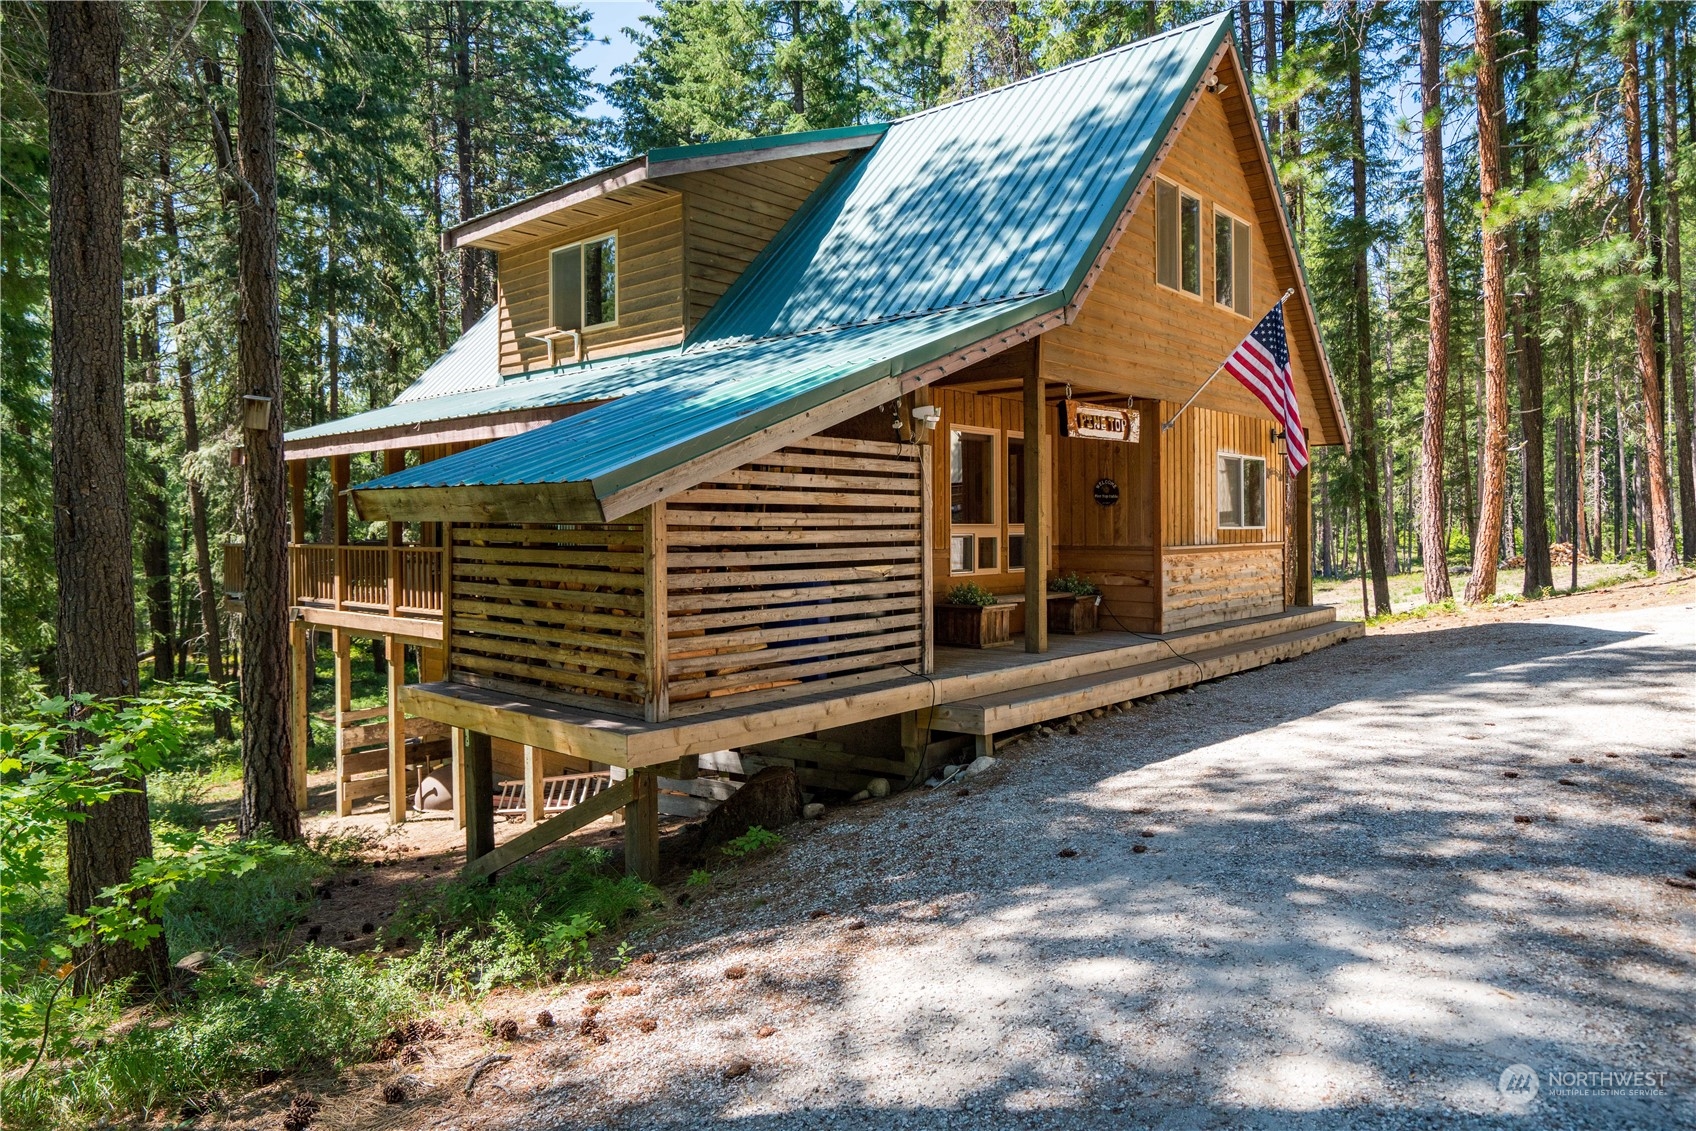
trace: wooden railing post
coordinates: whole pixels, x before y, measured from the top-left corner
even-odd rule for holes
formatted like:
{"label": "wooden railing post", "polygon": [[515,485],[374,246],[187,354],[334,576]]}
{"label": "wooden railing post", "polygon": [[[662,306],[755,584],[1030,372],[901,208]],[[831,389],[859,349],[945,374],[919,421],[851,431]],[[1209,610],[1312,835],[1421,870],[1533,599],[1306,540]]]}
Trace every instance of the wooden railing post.
{"label": "wooden railing post", "polygon": [[346,595],[347,555],[347,546],[338,544],[334,549],[332,593],[334,606],[338,611],[344,608]]}
{"label": "wooden railing post", "polygon": [[398,577],[401,560],[401,552],[395,545],[391,544],[387,552],[388,561],[387,578],[387,600],[388,614],[391,618],[397,615],[399,581]]}

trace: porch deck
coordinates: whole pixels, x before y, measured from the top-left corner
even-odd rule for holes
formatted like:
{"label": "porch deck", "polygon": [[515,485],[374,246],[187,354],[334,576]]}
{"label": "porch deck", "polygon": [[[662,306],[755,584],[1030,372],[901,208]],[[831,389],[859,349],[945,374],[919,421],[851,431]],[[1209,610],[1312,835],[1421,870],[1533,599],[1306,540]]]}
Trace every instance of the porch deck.
{"label": "porch deck", "polygon": [[995,734],[1035,722],[1207,680],[1310,652],[1361,635],[1358,622],[1336,622],[1333,608],[1291,607],[1284,612],[1159,635],[1107,631],[1081,636],[1054,636],[1047,654],[1026,653],[1017,639],[1011,647],[984,650],[937,648],[935,673],[928,677],[915,674],[665,722],[650,722],[606,716],[487,688],[443,682],[408,685],[400,693],[404,711],[470,730],[628,768],[660,766],[683,757],[775,741],[880,718],[916,712],[923,730],[980,736],[979,749],[989,749]]}

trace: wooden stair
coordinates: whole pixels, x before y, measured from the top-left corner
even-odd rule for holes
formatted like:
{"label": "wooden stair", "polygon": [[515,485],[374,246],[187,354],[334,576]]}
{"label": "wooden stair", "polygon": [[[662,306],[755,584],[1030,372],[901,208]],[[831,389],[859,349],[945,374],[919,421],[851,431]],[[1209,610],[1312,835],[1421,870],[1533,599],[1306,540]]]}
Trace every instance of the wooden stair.
{"label": "wooden stair", "polygon": [[1176,639],[1171,650],[1157,644],[1164,656],[1119,668],[946,703],[931,710],[930,729],[979,736],[979,753],[989,753],[994,735],[1049,720],[1190,685],[1303,655],[1362,635],[1363,627],[1357,622],[1336,622],[1331,615],[1316,614],[1309,623],[1295,629],[1188,650]]}

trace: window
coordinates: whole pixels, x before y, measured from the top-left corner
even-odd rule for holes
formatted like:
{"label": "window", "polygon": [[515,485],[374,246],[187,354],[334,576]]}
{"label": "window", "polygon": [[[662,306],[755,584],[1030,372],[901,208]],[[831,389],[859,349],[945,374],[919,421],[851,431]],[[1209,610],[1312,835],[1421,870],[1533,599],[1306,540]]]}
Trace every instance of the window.
{"label": "window", "polygon": [[1265,459],[1220,452],[1218,456],[1218,524],[1220,528],[1261,528],[1265,526]]}
{"label": "window", "polygon": [[1007,571],[1020,571],[1024,570],[1025,522],[1025,478],[1026,470],[1024,436],[1009,434],[1007,441],[1007,484],[1006,488],[1007,510]]}
{"label": "window", "polygon": [[555,249],[550,253],[550,308],[551,328],[557,330],[580,330],[613,325],[617,323],[617,236],[610,234],[577,244]]}
{"label": "window", "polygon": [[1201,293],[1201,266],[1200,203],[1198,198],[1165,181],[1156,181],[1156,264],[1157,282],[1161,285],[1199,297]]}
{"label": "window", "polygon": [[1215,301],[1217,305],[1228,308],[1243,316],[1250,315],[1250,270],[1252,243],[1249,225],[1215,207],[1214,241]]}
{"label": "window", "polygon": [[949,472],[950,476],[950,568],[952,573],[966,573],[999,571],[999,524],[996,503],[996,433],[953,429],[950,434]]}

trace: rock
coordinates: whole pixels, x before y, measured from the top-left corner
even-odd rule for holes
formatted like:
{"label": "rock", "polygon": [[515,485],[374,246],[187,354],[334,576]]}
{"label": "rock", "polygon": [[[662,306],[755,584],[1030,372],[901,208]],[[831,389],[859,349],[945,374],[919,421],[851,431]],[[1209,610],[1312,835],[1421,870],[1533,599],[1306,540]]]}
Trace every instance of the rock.
{"label": "rock", "polygon": [[195,978],[204,972],[206,967],[211,962],[211,956],[203,951],[195,951],[185,956],[175,964],[175,971],[189,979]]}
{"label": "rock", "polygon": [[1147,850],[1147,846],[1141,843],[1136,843],[1132,845],[1132,852],[1138,854],[1145,853]]}
{"label": "rock", "polygon": [[776,1033],[775,1027],[769,1025],[765,1025],[756,1030],[755,1036],[760,1039],[768,1038]]}
{"label": "rock", "polygon": [[651,1018],[644,1017],[636,1019],[636,1027],[641,1031],[645,1033],[650,1033],[655,1031],[657,1027],[657,1021]]}
{"label": "rock", "polygon": [[415,792],[414,804],[416,808],[425,811],[447,811],[453,809],[453,802],[451,778],[446,771],[439,770],[426,775]]}
{"label": "rock", "polygon": [[801,819],[803,807],[800,779],[792,768],[772,766],[760,771],[712,812],[701,827],[700,848],[707,849],[739,837],[756,825],[773,832]]}
{"label": "rock", "polygon": [[816,820],[821,819],[825,811],[825,806],[821,803],[814,802],[803,805],[802,813],[803,819],[810,820]]}
{"label": "rock", "polygon": [[1063,858],[1073,858],[1077,856],[1079,852],[1074,848],[1068,847],[1060,849],[1057,855]]}
{"label": "rock", "polygon": [[865,788],[871,797],[878,798],[887,797],[891,790],[890,782],[885,778],[879,777],[871,780]]}
{"label": "rock", "polygon": [[724,972],[724,978],[731,980],[740,980],[746,977],[748,973],[746,967],[739,965],[728,967]]}
{"label": "rock", "polygon": [[751,1072],[752,1066],[749,1061],[740,1059],[732,1062],[724,1069],[723,1078],[728,1081],[746,1076]]}
{"label": "rock", "polygon": [[1081,734],[1081,727],[1076,724],[1071,724],[1066,728],[1069,735],[1077,735]]}
{"label": "rock", "polygon": [[998,763],[998,759],[991,756],[986,755],[975,758],[964,770],[965,775],[970,776],[980,775],[992,768]]}
{"label": "rock", "polygon": [[865,790],[861,790],[850,798],[850,802],[860,802],[869,800],[871,795]]}
{"label": "rock", "polygon": [[1037,727],[1037,733],[1044,737],[1052,736],[1054,732],[1052,728],[1045,725]]}

